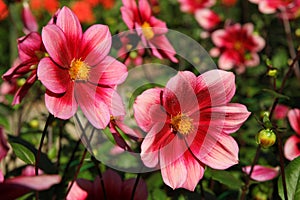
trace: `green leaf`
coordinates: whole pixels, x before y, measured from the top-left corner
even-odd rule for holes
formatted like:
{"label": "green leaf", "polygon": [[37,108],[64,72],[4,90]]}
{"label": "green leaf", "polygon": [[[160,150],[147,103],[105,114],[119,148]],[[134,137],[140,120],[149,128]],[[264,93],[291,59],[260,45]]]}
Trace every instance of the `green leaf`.
{"label": "green leaf", "polygon": [[35,157],[33,153],[27,148],[21,144],[17,143],[10,143],[12,147],[14,152],[15,152],[16,156],[22,160],[27,164],[29,164],[34,165],[35,161]]}
{"label": "green leaf", "polygon": [[[293,200],[300,199],[300,156],[292,161],[286,166],[285,171],[286,180],[287,190],[288,199],[291,200]],[[280,175],[278,182],[278,191],[279,195],[283,200],[284,198],[284,193],[282,181],[282,177]]]}
{"label": "green leaf", "polygon": [[232,189],[238,189],[242,187],[242,181],[234,176],[229,172],[228,171],[216,170],[212,170],[211,168],[210,173],[212,179],[217,181],[223,184]]}
{"label": "green leaf", "polygon": [[263,91],[268,93],[272,95],[277,98],[281,98],[289,100],[290,98],[287,96],[281,94],[269,89],[263,89]]}

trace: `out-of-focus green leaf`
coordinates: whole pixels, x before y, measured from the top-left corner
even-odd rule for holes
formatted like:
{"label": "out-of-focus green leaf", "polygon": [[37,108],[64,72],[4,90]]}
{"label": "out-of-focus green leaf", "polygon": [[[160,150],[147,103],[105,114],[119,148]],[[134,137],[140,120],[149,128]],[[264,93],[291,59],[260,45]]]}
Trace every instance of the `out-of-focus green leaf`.
{"label": "out-of-focus green leaf", "polygon": [[[300,156],[289,163],[285,169],[285,174],[287,187],[287,191],[288,199],[291,200],[295,200],[300,199]],[[283,200],[284,198],[284,193],[282,181],[282,176],[280,176],[278,182],[278,191],[279,195]]]}
{"label": "out-of-focus green leaf", "polygon": [[15,152],[16,156],[22,160],[27,164],[29,164],[33,165],[35,162],[35,157],[33,153],[27,148],[21,144],[17,143],[10,143],[12,147],[14,152]]}
{"label": "out-of-focus green leaf", "polygon": [[209,173],[212,179],[217,181],[223,184],[232,189],[237,189],[241,188],[242,184],[242,181],[234,176],[230,172],[226,171],[216,170],[210,170],[210,173]]}
{"label": "out-of-focus green leaf", "polygon": [[281,94],[269,89],[263,89],[263,91],[269,93],[273,95],[274,97],[279,98],[289,99],[289,97]]}

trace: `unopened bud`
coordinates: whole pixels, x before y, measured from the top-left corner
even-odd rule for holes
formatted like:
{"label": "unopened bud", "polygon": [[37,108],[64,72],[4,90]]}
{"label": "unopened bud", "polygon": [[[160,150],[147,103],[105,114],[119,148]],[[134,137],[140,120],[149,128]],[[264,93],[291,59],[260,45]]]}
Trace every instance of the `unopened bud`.
{"label": "unopened bud", "polygon": [[278,73],[277,69],[269,69],[267,73],[268,76],[272,77],[276,77],[277,75],[277,71]]}
{"label": "unopened bud", "polygon": [[256,136],[256,142],[262,146],[263,148],[267,148],[272,146],[275,142],[276,140],[276,136],[274,132],[272,131],[274,130],[268,129],[264,129],[260,131]]}

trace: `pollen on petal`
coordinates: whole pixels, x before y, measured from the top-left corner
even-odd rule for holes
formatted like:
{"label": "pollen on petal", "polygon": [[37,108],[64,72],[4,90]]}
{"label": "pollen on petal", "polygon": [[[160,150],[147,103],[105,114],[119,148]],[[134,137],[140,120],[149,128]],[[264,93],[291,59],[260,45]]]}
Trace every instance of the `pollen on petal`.
{"label": "pollen on petal", "polygon": [[88,80],[89,76],[90,68],[87,63],[86,63],[80,59],[73,59],[71,63],[69,71],[70,77],[73,80],[84,80],[84,81]]}
{"label": "pollen on petal", "polygon": [[147,40],[149,40],[153,38],[154,37],[154,33],[149,23],[148,22],[144,22],[142,26],[142,30],[143,34]]}

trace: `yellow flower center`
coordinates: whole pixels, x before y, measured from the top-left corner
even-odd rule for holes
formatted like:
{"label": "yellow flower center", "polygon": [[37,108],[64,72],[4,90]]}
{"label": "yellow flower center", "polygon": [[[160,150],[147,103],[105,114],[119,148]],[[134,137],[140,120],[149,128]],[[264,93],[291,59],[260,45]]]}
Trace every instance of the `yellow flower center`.
{"label": "yellow flower center", "polygon": [[243,45],[242,42],[238,41],[237,40],[234,44],[234,49],[238,50],[238,51],[242,49]]}
{"label": "yellow flower center", "polygon": [[154,37],[154,33],[149,23],[148,22],[144,22],[142,26],[142,30],[143,34],[147,40],[149,40],[153,38]]}
{"label": "yellow flower center", "polygon": [[72,80],[84,80],[84,81],[88,80],[89,76],[90,68],[84,61],[81,61],[81,59],[73,59],[70,66],[69,70],[69,74]]}
{"label": "yellow flower center", "polygon": [[178,132],[183,135],[188,135],[193,129],[193,123],[192,125],[193,120],[189,117],[184,114],[179,113],[179,114],[171,118],[171,125],[173,129],[177,132]]}

